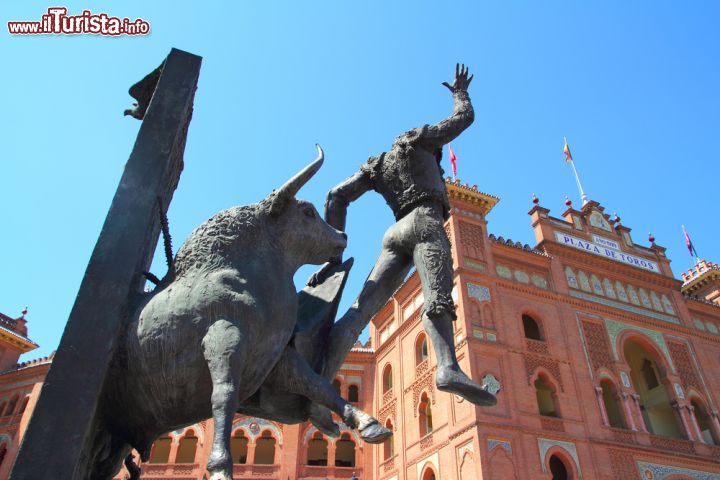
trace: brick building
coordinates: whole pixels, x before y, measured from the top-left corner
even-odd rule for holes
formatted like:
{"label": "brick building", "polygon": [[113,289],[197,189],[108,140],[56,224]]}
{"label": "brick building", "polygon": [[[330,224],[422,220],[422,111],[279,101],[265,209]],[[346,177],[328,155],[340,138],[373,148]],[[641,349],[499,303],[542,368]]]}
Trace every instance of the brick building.
{"label": "brick building", "polygon": [[[421,291],[417,275],[412,275],[372,320],[369,344],[355,346],[334,383],[342,395],[377,417],[396,432],[392,440],[378,446],[364,445],[347,429],[339,439],[328,439],[309,425],[285,426],[253,418],[236,417],[232,440],[236,479],[301,479],[350,478],[386,480],[551,479],[632,479],[641,480],[720,479],[720,373],[720,266],[703,260],[676,280],[664,251],[651,237],[649,248],[635,243],[629,228],[605,214],[601,204],[590,200],[578,210],[569,203],[561,216],[555,217],[535,199],[529,213],[536,238],[535,248],[488,234],[486,217],[499,199],[457,182],[447,181],[453,212],[446,226],[455,258],[456,348],[461,366],[475,379],[499,391],[497,406],[482,409],[434,388],[434,356],[420,324]],[[0,468],[0,478],[5,478],[50,359],[13,366],[0,375],[0,452],[5,452]],[[155,443],[150,461],[142,466],[145,479],[201,479],[210,444],[212,422],[203,422],[166,435]],[[20,341],[0,330],[0,341],[18,355],[34,346],[27,338],[23,319],[6,319],[10,333],[19,335]]]}

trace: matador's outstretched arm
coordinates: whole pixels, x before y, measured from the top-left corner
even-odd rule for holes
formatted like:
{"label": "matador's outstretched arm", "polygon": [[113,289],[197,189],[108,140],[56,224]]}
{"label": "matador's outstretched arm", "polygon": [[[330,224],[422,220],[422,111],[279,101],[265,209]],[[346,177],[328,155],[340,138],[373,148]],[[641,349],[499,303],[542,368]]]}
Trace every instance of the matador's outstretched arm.
{"label": "matador's outstretched arm", "polygon": [[454,110],[451,116],[434,125],[429,126],[424,134],[424,140],[434,146],[440,147],[452,141],[474,122],[474,111],[467,90],[473,76],[468,77],[468,68],[460,64],[456,64],[455,80],[452,86],[443,81],[443,85],[452,92],[454,100]]}
{"label": "matador's outstretched arm", "polygon": [[[363,168],[359,171],[336,186],[329,191],[325,207],[325,221],[333,227],[341,231],[345,231],[346,224],[347,210],[349,204],[357,199],[372,188],[368,174]],[[328,272],[332,270],[338,264],[342,261],[342,256],[330,259],[321,269],[312,275],[308,281],[308,285],[313,286],[323,282]]]}
{"label": "matador's outstretched arm", "polygon": [[349,204],[357,199],[372,188],[368,177],[368,173],[364,170],[360,170],[329,191],[325,207],[325,219],[328,224],[341,231],[345,231],[346,224],[347,208]]}

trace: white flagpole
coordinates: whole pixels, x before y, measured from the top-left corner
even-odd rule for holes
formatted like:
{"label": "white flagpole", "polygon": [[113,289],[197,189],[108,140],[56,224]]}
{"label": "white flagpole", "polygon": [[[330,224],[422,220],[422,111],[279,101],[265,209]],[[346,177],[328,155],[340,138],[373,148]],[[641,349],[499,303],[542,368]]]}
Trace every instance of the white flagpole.
{"label": "white flagpole", "polygon": [[[575,177],[581,196],[582,204],[583,206],[588,203],[588,198],[584,191],[581,183],[579,177],[572,155],[570,155],[570,163],[572,167]],[[565,145],[569,145],[568,144],[565,136],[564,139]]]}

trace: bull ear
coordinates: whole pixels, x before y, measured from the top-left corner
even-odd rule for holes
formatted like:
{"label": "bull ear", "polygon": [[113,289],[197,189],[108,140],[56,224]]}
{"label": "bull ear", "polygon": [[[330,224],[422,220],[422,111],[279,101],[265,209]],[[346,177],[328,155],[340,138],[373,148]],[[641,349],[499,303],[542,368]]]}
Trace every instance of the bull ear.
{"label": "bull ear", "polygon": [[270,215],[278,215],[284,210],[302,186],[319,170],[323,163],[324,159],[324,152],[320,146],[316,144],[318,152],[318,157],[310,164],[294,176],[275,192],[271,202]]}

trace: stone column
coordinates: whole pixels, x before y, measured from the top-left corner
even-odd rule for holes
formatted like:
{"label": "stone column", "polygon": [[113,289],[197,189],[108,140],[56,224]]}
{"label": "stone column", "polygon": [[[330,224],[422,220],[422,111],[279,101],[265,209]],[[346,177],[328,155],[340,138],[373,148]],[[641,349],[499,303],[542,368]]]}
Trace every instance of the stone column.
{"label": "stone column", "polygon": [[623,410],[627,419],[628,426],[633,432],[638,430],[636,426],[635,420],[633,414],[633,410],[631,406],[631,394],[623,392],[619,395],[621,395]]}
{"label": "stone column", "polygon": [[715,438],[720,438],[720,422],[718,418],[719,416],[718,411],[713,411],[710,413],[712,424],[712,426],[715,433]]}
{"label": "stone column", "polygon": [[171,444],[167,463],[172,464],[176,463],[176,459],[178,450],[179,449],[179,445],[181,438],[174,435],[170,433]]}
{"label": "stone column", "polygon": [[603,393],[601,387],[595,387],[596,394],[603,423],[604,426],[609,426],[609,421],[605,406],[603,399]]}
{"label": "stone column", "polygon": [[255,456],[256,444],[254,439],[250,439],[253,441],[249,442],[248,441],[247,450],[247,459],[246,464],[250,465],[255,463]]}
{"label": "stone column", "polygon": [[639,428],[642,432],[649,433],[643,416],[641,406],[639,400],[639,394],[635,393],[631,394],[632,398],[633,398],[633,402],[635,406],[635,410],[638,415],[638,420]]}
{"label": "stone column", "polygon": [[327,463],[328,467],[334,467],[335,465],[336,443],[331,441],[329,442],[328,443],[328,461]]}
{"label": "stone column", "polygon": [[695,434],[691,425],[686,416],[686,411],[681,404],[677,401],[672,401],[671,405],[677,416],[679,416],[687,437],[691,441],[697,441]]}
{"label": "stone column", "polygon": [[686,407],[687,408],[694,434],[697,438],[697,442],[698,441],[702,443],[706,443],[702,435],[695,413],[695,407],[691,404],[687,404]]}

